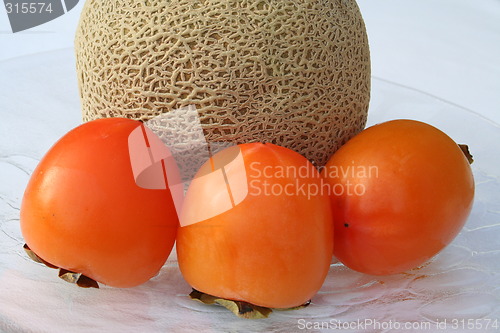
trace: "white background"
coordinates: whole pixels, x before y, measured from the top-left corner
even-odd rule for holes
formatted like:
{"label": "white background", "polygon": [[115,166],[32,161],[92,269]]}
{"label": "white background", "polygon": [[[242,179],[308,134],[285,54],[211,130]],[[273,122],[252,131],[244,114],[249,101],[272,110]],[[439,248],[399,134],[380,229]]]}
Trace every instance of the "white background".
{"label": "white background", "polygon": [[[500,124],[500,0],[359,0],[358,2],[365,20],[370,41],[373,76],[408,86],[436,96],[478,113]],[[58,49],[72,47],[74,34],[84,0],[80,0],[76,7],[64,15],[50,22],[23,32],[12,34],[4,7],[0,9],[0,61],[16,57]],[[0,80],[9,80],[4,76],[0,74]]]}

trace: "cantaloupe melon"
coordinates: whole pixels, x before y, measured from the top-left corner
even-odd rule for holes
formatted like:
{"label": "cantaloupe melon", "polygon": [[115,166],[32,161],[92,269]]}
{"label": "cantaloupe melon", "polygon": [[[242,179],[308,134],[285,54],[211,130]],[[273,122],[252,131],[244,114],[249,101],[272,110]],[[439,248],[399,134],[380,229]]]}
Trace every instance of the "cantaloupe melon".
{"label": "cantaloupe melon", "polygon": [[192,103],[197,107],[208,141],[255,142],[271,142],[293,149],[319,165],[323,165],[338,147],[362,129],[365,125],[370,93],[370,63],[368,42],[363,20],[355,0],[106,0],[87,0],[82,13],[76,35],[75,43],[78,77],[84,121],[102,117],[123,116],[143,120]]}

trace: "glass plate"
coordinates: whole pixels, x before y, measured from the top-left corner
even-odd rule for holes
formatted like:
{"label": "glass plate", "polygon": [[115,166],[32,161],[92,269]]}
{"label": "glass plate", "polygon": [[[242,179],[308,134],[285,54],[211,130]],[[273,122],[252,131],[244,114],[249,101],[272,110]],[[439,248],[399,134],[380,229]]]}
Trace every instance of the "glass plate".
{"label": "glass plate", "polygon": [[0,102],[0,332],[90,332],[94,331],[173,332],[269,332],[326,331],[344,327],[345,331],[400,331],[405,328],[419,328],[431,331],[446,327],[455,331],[465,331],[469,328],[491,328],[500,315],[500,212],[499,155],[500,127],[475,113],[430,95],[373,77],[372,98],[369,116],[369,124],[397,118],[409,118],[427,122],[445,131],[457,142],[469,144],[475,159],[473,167],[476,183],[476,196],[473,211],[465,227],[452,244],[421,268],[402,274],[385,277],[375,277],[355,272],[338,263],[332,264],[327,280],[309,307],[298,311],[274,312],[267,320],[240,320],[221,307],[204,305],[190,300],[187,296],[191,289],[181,276],[174,255],[169,259],[158,276],[141,286],[129,289],[115,289],[104,286],[100,289],[80,289],[57,278],[55,271],[29,260],[22,249],[23,241],[19,226],[19,209],[23,191],[31,173],[40,158],[57,139],[81,122],[72,48],[15,59],[1,63]]}

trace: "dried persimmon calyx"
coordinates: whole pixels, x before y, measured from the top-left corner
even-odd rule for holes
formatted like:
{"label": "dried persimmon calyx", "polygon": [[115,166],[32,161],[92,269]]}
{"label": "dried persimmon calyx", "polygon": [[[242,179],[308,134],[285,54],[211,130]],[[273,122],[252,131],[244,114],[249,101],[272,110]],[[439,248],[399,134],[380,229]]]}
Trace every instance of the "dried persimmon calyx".
{"label": "dried persimmon calyx", "polygon": [[470,152],[468,145],[464,144],[460,144],[458,145],[464,154],[467,159],[470,165],[471,164],[474,162],[473,156]]}
{"label": "dried persimmon calyx", "polygon": [[39,257],[35,252],[31,250],[27,244],[25,244],[24,243],[23,248],[29,257],[31,259],[36,262],[41,263],[50,268],[52,268],[57,269],[58,267],[53,265]]}
{"label": "dried persimmon calyx", "polygon": [[60,268],[59,271],[58,276],[65,281],[76,284],[80,287],[84,288],[88,288],[92,287],[95,288],[99,288],[99,287],[98,283],[94,280],[80,273],[73,272],[62,268]]}
{"label": "dried persimmon calyx", "polygon": [[31,259],[36,262],[41,263],[45,265],[50,268],[59,269],[58,276],[62,279],[70,283],[73,283],[83,288],[99,288],[98,283],[94,280],[80,273],[73,272],[53,265],[39,257],[33,250],[31,250],[27,244],[24,244],[23,248],[29,257]]}
{"label": "dried persimmon calyx", "polygon": [[[238,317],[248,319],[258,319],[267,318],[274,310],[270,308],[258,306],[247,302],[241,301],[230,300],[221,298],[201,292],[197,290],[193,289],[189,296],[192,299],[208,305],[217,304],[223,306],[229,310]],[[294,310],[303,308],[309,305],[311,301],[309,301],[302,305],[296,307],[285,309],[273,309],[279,311]]]}

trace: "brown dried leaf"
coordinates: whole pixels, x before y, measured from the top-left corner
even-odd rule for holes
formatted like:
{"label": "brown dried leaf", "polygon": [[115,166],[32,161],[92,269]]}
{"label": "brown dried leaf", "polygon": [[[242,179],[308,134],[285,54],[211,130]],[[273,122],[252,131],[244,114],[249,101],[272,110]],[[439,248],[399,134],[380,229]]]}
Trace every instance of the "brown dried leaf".
{"label": "brown dried leaf", "polygon": [[309,300],[309,301],[299,306],[290,308],[280,309],[273,309],[279,311],[284,311],[297,310],[305,308],[311,304],[311,300]]}
{"label": "brown dried leaf", "polygon": [[72,283],[76,284],[81,275],[81,273],[77,273],[66,270],[67,269],[60,268],[59,271],[58,276],[62,279],[70,283]]}
{"label": "brown dried leaf", "polygon": [[99,288],[99,287],[98,283],[94,280],[80,273],[73,272],[62,268],[60,268],[59,271],[58,276],[62,279],[70,283],[76,284],[80,287],[85,288],[93,287],[94,288]]}
{"label": "brown dried leaf", "polygon": [[217,297],[207,294],[201,292],[194,289],[193,289],[189,296],[192,299],[208,305],[214,304]]}
{"label": "brown dried leaf", "polygon": [[[223,306],[232,312],[237,316],[241,318],[250,319],[259,319],[266,318],[272,313],[273,309],[259,306],[251,304],[246,302],[240,301],[229,300],[221,298],[198,291],[194,289],[189,295],[191,299],[210,305],[214,304],[218,304]],[[275,309],[279,311],[294,310],[303,308],[309,305],[310,301],[303,305],[287,309]]]}
{"label": "brown dried leaf", "polygon": [[49,263],[38,256],[35,252],[31,250],[27,244],[24,244],[23,248],[29,257],[34,261],[45,265],[50,268],[59,269],[58,276],[62,279],[68,282],[76,284],[80,287],[84,288],[88,288],[92,287],[95,288],[99,288],[98,283],[94,280],[80,273],[76,273],[56,266]]}
{"label": "brown dried leaf", "polygon": [[214,301],[218,304],[223,306],[232,312],[237,316],[241,318],[250,319],[259,319],[266,318],[272,313],[272,309],[266,307],[262,307],[251,304],[246,302],[240,301],[235,301],[219,298]]}
{"label": "brown dried leaf", "polygon": [[468,145],[464,144],[459,144],[459,146],[462,151],[467,159],[470,165],[471,164],[474,162],[473,155],[470,153]]}
{"label": "brown dried leaf", "polygon": [[81,275],[79,279],[77,280],[77,284],[79,287],[86,288],[99,288],[98,282],[84,275]]}

